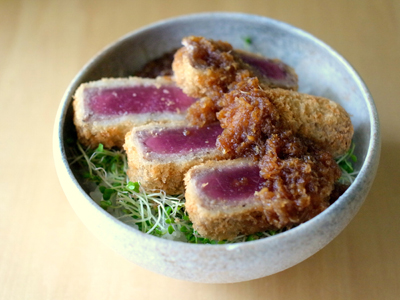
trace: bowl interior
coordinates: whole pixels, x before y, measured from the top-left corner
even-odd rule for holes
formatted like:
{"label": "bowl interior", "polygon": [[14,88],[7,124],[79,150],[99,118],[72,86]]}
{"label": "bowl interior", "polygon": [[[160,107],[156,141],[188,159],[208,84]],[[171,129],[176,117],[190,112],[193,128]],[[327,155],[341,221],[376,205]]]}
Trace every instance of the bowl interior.
{"label": "bowl interior", "polygon": [[[346,193],[331,207],[321,215],[305,224],[278,236],[244,244],[239,247],[199,245],[188,245],[178,242],[162,241],[156,238],[143,235],[115,220],[111,221],[100,207],[92,206],[91,210],[98,210],[105,223],[112,222],[115,229],[124,228],[124,238],[143,239],[149,248],[160,251],[160,243],[175,253],[177,247],[200,257],[203,250],[213,259],[210,263],[216,264],[222,269],[213,275],[191,265],[191,276],[185,268],[189,263],[180,265],[178,273],[170,270],[177,267],[177,262],[169,264],[161,254],[159,258],[153,258],[153,264],[144,260],[139,264],[161,273],[169,272],[169,276],[203,282],[232,282],[252,279],[274,273],[301,261],[317,251],[331,240],[344,228],[360,207],[375,173],[379,152],[379,131],[376,110],[372,100],[364,84],[357,74],[345,60],[328,46],[309,34],[292,26],[270,19],[251,15],[228,13],[208,13],[182,17],[157,23],[129,34],[104,49],[89,62],[74,79],[66,92],[60,107],[57,131],[56,136],[60,153],[64,161],[64,168],[69,169],[66,159],[68,152],[66,141],[77,138],[72,119],[72,96],[80,83],[107,77],[130,76],[142,67],[146,62],[178,47],[182,38],[189,35],[197,35],[227,41],[237,48],[255,52],[273,58],[279,58],[294,68],[299,77],[299,91],[329,98],[341,104],[349,113],[355,129],[354,139],[358,160],[355,167],[360,173],[356,181]],[[310,246],[304,246],[304,251],[294,259],[286,258],[285,262],[273,265],[259,262],[263,259],[259,254],[255,256],[254,265],[250,261],[241,276],[233,274],[234,270],[225,266],[221,255],[234,260],[244,255],[231,250],[240,248],[244,251],[275,251],[280,248],[286,254],[284,247],[293,247],[293,240],[306,236],[315,237],[317,241]],[[132,249],[138,249],[137,240],[117,247],[133,248],[117,250],[138,264]],[[331,223],[334,219],[340,224],[328,233],[317,229],[324,222]],[[104,240],[111,241],[119,233],[111,231]],[[69,171],[70,180],[75,183],[80,179],[74,177],[74,168]],[[91,201],[84,195],[79,201]],[[344,217],[333,218],[340,211]],[[250,267],[261,269],[255,272],[250,271]],[[92,226],[92,231],[96,233],[97,224]],[[87,189],[80,183],[79,191]],[[162,264],[162,270],[155,265]],[[90,227],[89,221],[82,220]],[[288,250],[287,257],[293,254]],[[344,213],[344,209],[352,208]],[[229,257],[228,252],[235,255]],[[293,236],[292,231],[299,237]],[[199,260],[194,259],[193,264]]]}

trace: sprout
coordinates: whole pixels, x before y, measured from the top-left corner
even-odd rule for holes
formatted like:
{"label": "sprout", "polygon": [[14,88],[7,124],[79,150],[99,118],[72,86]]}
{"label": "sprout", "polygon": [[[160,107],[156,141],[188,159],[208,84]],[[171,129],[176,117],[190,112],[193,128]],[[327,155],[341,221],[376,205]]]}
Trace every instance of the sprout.
{"label": "sprout", "polygon": [[251,37],[247,36],[243,38],[244,42],[247,46],[252,45],[252,41]]}
{"label": "sprout", "polygon": [[343,184],[350,185],[355,179],[358,173],[359,172],[354,170],[353,163],[357,162],[357,158],[354,154],[355,145],[353,142],[349,150],[343,155],[337,158],[336,161],[340,168],[342,172],[339,182]]}
{"label": "sprout", "polygon": [[[137,182],[130,181],[126,172],[128,167],[126,154],[122,151],[104,149],[101,143],[96,150],[88,148],[84,150],[81,145],[77,143],[78,152],[75,151],[70,164],[78,164],[80,168],[82,177],[94,186],[90,195],[102,208],[123,222],[145,233],[167,239],[200,244],[218,244],[244,242],[256,240],[275,235],[289,228],[276,231],[269,230],[250,235],[241,235],[230,241],[215,241],[203,237],[195,230],[185,209],[185,200],[184,195],[167,195],[163,190],[146,190]],[[342,172],[341,183],[350,184],[358,173],[354,171],[352,161],[357,162],[353,152],[355,147],[353,143],[350,150],[337,160]]]}

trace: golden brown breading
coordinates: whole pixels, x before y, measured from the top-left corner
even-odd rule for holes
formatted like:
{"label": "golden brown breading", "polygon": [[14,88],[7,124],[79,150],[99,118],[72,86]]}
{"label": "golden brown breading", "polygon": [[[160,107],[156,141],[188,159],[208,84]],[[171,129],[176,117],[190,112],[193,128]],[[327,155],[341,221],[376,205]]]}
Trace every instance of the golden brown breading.
{"label": "golden brown breading", "polygon": [[203,185],[200,185],[198,181],[203,174],[233,166],[246,166],[255,165],[256,163],[246,159],[235,159],[237,160],[210,161],[194,167],[189,170],[185,176],[186,192],[185,191],[186,205],[186,209],[195,229],[204,237],[216,240],[232,239],[242,234],[250,234],[276,228],[269,224],[264,212],[264,208],[261,202],[252,197],[238,201],[221,200],[211,199],[202,192]]}
{"label": "golden brown breading", "polygon": [[181,121],[185,119],[185,112],[162,112],[152,113],[130,114],[124,114],[116,116],[102,116],[98,118],[93,118],[93,114],[88,107],[85,97],[85,90],[93,88],[113,88],[139,86],[154,86],[158,87],[167,86],[176,86],[171,77],[159,77],[155,79],[151,79],[135,77],[127,78],[105,78],[97,81],[81,84],[74,96],[73,106],[74,110],[74,123],[76,127],[78,138],[81,144],[95,148],[100,142],[107,148],[111,148],[115,146],[121,148],[124,143],[126,133],[130,131],[132,127],[145,124],[151,122],[158,122]]}
{"label": "golden brown breading", "polygon": [[213,99],[220,97],[223,93],[227,91],[228,86],[235,80],[236,72],[240,68],[240,64],[236,57],[232,53],[233,49],[230,44],[220,41],[215,41],[199,37],[192,37],[187,37],[182,40],[183,47],[176,52],[172,66],[174,73],[174,78],[180,88],[188,95],[198,98],[207,96]]}
{"label": "golden brown breading", "polygon": [[265,91],[269,99],[277,109],[283,121],[293,132],[309,139],[319,146],[321,149],[325,149],[335,157],[345,154],[350,147],[354,131],[349,115],[339,104],[326,98],[280,89],[270,89]]}
{"label": "golden brown breading", "polygon": [[[261,148],[265,139],[274,132],[274,122],[282,122],[280,126],[286,130],[290,130],[295,134],[310,140],[323,149],[329,152],[335,157],[342,155],[347,152],[350,146],[354,131],[349,115],[339,104],[329,99],[277,88],[265,90],[259,88],[258,78],[250,78],[236,84],[235,89],[223,95],[218,103],[222,110],[216,115],[224,130],[222,138],[242,144],[236,148],[245,148],[252,145],[254,140],[262,144],[257,146]],[[245,132],[239,133],[246,128]]]}
{"label": "golden brown breading", "polygon": [[151,123],[146,125],[135,127],[126,136],[126,141],[123,147],[127,154],[129,168],[127,172],[129,179],[134,182],[138,181],[145,189],[163,189],[167,194],[174,195],[184,193],[184,184],[183,179],[185,174],[191,167],[209,160],[219,160],[225,157],[217,148],[206,149],[186,154],[158,154],[146,151],[138,136],[144,131],[148,132],[178,128],[188,126],[183,122],[175,122],[177,123],[159,124]]}

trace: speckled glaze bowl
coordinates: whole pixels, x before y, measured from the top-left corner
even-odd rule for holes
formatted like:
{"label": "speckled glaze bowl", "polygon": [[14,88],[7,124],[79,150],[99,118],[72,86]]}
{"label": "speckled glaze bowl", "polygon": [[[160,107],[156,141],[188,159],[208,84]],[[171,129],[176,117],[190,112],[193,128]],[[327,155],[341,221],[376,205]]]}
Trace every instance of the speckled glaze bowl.
{"label": "speckled glaze bowl", "polygon": [[[205,13],[180,17],[156,23],[128,34],[103,50],[84,66],[68,87],[59,107],[54,128],[54,157],[59,178],[64,191],[73,208],[82,221],[100,240],[137,265],[166,276],[189,281],[208,283],[227,283],[245,281],[273,274],[295,265],[309,257],[325,246],[345,228],[360,208],[370,188],[377,170],[380,150],[379,124],[376,108],[366,87],[358,75],[345,59],[331,48],[310,34],[287,24],[263,17],[236,13]],[[102,209],[88,196],[87,192],[77,179],[68,163],[65,144],[68,139],[76,137],[72,116],[72,96],[80,83],[107,77],[129,76],[142,67],[144,63],[180,46],[181,39],[189,35],[198,35],[230,42],[234,47],[260,53],[269,57],[278,58],[292,66],[298,74],[300,91],[326,97],[338,102],[350,113],[355,130],[354,139],[356,146],[358,177],[348,190],[328,209],[313,219],[291,230],[265,239],[243,243],[226,245],[199,245],[170,241],[144,234],[117,220]],[[244,43],[248,39],[252,40],[251,45]]]}

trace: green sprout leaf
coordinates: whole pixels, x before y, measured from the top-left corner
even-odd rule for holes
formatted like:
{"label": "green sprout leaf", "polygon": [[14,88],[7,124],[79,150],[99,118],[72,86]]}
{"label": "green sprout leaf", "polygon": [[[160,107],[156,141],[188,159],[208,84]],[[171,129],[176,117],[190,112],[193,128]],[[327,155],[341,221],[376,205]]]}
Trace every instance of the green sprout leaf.
{"label": "green sprout leaf", "polygon": [[132,182],[130,180],[126,186],[127,189],[131,191],[133,191],[137,193],[139,193],[139,188],[140,186],[138,182]]}
{"label": "green sprout leaf", "polygon": [[112,195],[116,193],[116,190],[112,189],[106,188],[103,193],[103,198],[104,200],[108,200],[110,199]]}
{"label": "green sprout leaf", "polygon": [[354,155],[355,145],[353,142],[349,150],[343,155],[337,158],[336,161],[340,168],[342,172],[341,179],[340,177],[339,182],[343,184],[350,185],[354,180],[357,175],[358,171],[356,173],[354,168],[353,163],[357,162],[357,158],[355,154]]}
{"label": "green sprout leaf", "polygon": [[243,39],[246,45],[248,46],[252,44],[252,40],[251,37],[247,36],[248,37],[244,37],[244,39]]}
{"label": "green sprout leaf", "polygon": [[98,149],[97,147],[96,152],[101,153],[105,150],[104,149],[103,144],[100,143],[98,146]]}
{"label": "green sprout leaf", "polygon": [[257,235],[249,235],[248,237],[247,235],[246,241],[252,241],[258,239],[256,236]]}
{"label": "green sprout leaf", "polygon": [[112,206],[112,202],[109,200],[105,200],[107,201],[100,201],[100,205],[103,209],[107,210],[108,208]]}

